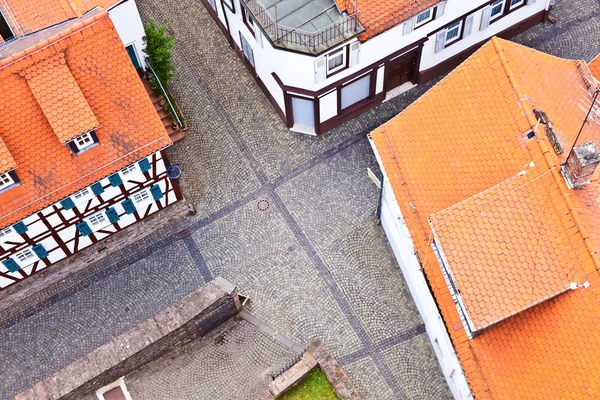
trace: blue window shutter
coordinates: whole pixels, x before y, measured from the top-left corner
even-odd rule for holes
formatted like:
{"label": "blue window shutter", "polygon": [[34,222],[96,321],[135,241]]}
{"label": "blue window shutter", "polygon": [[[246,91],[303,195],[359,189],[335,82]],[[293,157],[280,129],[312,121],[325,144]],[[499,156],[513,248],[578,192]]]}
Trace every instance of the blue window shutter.
{"label": "blue window shutter", "polygon": [[33,245],[32,249],[35,254],[41,259],[48,257],[48,253],[42,244],[38,244],[34,246]]}
{"label": "blue window shutter", "polygon": [[104,189],[101,183],[99,182],[92,184],[91,186],[92,192],[93,192],[96,197],[104,192]]}
{"label": "blue window shutter", "polygon": [[91,234],[93,232],[87,223],[88,222],[83,221],[83,222],[76,224],[76,226],[78,230],[82,236],[87,236]]}
{"label": "blue window shutter", "polygon": [[13,229],[14,229],[16,233],[21,234],[25,233],[28,229],[26,225],[21,221],[13,225]]}
{"label": "blue window shutter", "polygon": [[72,199],[70,198],[66,198],[61,201],[60,202],[60,203],[65,210],[69,210],[75,207],[75,205]]}
{"label": "blue window shutter", "polygon": [[122,179],[119,173],[116,173],[108,177],[109,181],[113,187],[116,187],[122,184]]}
{"label": "blue window shutter", "polygon": [[11,258],[8,258],[8,259],[1,261],[10,272],[15,272],[19,270],[20,268],[18,264]]}
{"label": "blue window shutter", "polygon": [[118,214],[115,208],[113,207],[111,207],[107,209],[105,213],[108,219],[111,223],[115,223],[116,222],[120,219]]}
{"label": "blue window shutter", "polygon": [[136,208],[131,199],[126,199],[121,203],[124,209],[127,214],[133,214],[136,210]]}
{"label": "blue window shutter", "polygon": [[150,189],[150,191],[155,201],[158,200],[160,200],[163,196],[163,194],[158,184],[153,186]]}
{"label": "blue window shutter", "polygon": [[151,165],[148,159],[143,159],[138,162],[139,167],[141,171],[141,172],[145,172],[151,169]]}

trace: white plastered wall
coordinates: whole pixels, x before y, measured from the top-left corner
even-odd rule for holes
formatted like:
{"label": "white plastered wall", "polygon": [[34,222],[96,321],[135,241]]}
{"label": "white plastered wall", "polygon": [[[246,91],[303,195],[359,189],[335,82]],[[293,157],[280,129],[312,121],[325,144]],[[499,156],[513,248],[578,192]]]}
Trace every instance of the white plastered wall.
{"label": "white plastered wall", "polygon": [[134,45],[138,59],[142,68],[145,68],[144,60],[146,55],[143,51],[145,48],[145,40],[144,42],[145,33],[143,25],[136,5],[135,0],[128,0],[120,4],[109,10],[109,16],[112,21],[123,44],[126,47],[132,44]]}
{"label": "white plastered wall", "polygon": [[372,141],[370,141],[374,152],[383,172],[383,185],[381,221],[383,227],[416,305],[424,321],[427,333],[434,349],[442,371],[447,381],[449,387],[455,399],[473,400],[467,381],[435,301],[423,274],[410,234],[406,225],[377,150]]}

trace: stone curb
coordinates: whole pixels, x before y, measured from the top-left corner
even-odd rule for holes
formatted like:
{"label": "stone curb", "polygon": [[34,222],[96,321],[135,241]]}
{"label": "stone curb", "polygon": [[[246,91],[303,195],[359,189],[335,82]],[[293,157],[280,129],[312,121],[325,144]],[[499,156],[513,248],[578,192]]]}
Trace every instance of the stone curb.
{"label": "stone curb", "polygon": [[336,360],[319,341],[314,341],[309,347],[300,360],[271,383],[269,389],[259,395],[258,400],[273,400],[299,383],[310,371],[316,367],[320,367],[333,387],[339,399],[360,400],[358,392],[341,366]]}

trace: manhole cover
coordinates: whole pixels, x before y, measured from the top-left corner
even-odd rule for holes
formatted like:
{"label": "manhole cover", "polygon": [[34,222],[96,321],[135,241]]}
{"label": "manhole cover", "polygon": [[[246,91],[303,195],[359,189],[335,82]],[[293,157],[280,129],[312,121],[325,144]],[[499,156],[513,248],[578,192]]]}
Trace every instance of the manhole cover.
{"label": "manhole cover", "polygon": [[258,209],[261,211],[266,211],[269,207],[269,202],[266,200],[260,200],[257,205]]}

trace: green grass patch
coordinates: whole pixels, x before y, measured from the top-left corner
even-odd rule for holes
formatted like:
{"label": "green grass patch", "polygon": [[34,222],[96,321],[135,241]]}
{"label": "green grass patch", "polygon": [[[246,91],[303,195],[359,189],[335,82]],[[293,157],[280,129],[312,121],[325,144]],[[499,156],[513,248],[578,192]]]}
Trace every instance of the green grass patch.
{"label": "green grass patch", "polygon": [[297,385],[277,399],[282,400],[337,400],[338,398],[331,384],[323,372],[320,368],[315,368]]}

